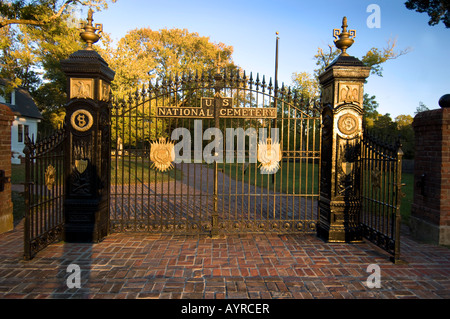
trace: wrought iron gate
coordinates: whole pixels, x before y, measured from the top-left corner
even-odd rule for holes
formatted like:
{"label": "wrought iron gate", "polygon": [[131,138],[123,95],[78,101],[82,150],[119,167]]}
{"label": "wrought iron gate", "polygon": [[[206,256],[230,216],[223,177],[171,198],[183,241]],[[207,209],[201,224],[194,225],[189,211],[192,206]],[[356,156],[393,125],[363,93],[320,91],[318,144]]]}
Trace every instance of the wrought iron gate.
{"label": "wrought iron gate", "polygon": [[[130,231],[196,233],[204,232],[213,234],[235,232],[262,231],[315,233],[318,218],[317,203],[319,189],[321,126],[320,109],[312,102],[303,100],[299,94],[284,87],[275,89],[271,81],[267,83],[264,78],[249,76],[235,72],[216,74],[188,75],[150,83],[126,98],[113,103],[111,121],[112,151],[110,228],[112,232]],[[282,157],[277,174],[261,174],[261,162],[251,162],[253,154],[250,150],[265,143],[270,134],[274,144],[279,141]],[[177,155],[185,159],[180,164],[177,160],[163,164],[154,156],[169,156],[168,147],[178,142],[171,137],[176,128],[191,138],[187,148]],[[223,144],[212,154],[215,159],[209,162],[203,157],[209,150],[208,144],[218,137],[210,136],[211,128],[218,128],[223,135]],[[246,134],[243,140],[237,142],[234,135],[227,135],[231,131],[241,130]],[[239,142],[246,145],[244,152],[239,152],[236,146]],[[159,153],[152,157],[152,150]]]}
{"label": "wrought iron gate", "polygon": [[364,131],[364,137],[362,141],[361,172],[362,176],[361,190],[361,201],[362,205],[361,216],[361,220],[363,236],[392,255],[392,259],[395,263],[400,261],[400,227],[401,223],[400,206],[403,195],[402,190],[402,158],[403,154],[400,143],[392,144],[384,142]]}
{"label": "wrought iron gate", "polygon": [[34,257],[35,254],[54,242],[62,240],[64,228],[64,209],[63,211],[65,190],[64,175],[64,153],[65,129],[54,132],[51,136],[35,142],[27,136],[25,138],[26,174],[25,181],[25,201],[26,205],[24,237],[24,258],[28,260]]}

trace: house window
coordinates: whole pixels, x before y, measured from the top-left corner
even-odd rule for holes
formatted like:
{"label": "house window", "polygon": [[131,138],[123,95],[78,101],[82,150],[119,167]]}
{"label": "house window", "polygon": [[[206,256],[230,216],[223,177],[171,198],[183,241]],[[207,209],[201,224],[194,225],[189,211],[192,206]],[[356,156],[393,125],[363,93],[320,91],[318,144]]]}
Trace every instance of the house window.
{"label": "house window", "polygon": [[29,136],[29,125],[24,125],[24,138],[27,136]]}
{"label": "house window", "polygon": [[19,124],[18,127],[18,142],[23,142],[23,125]]}
{"label": "house window", "polygon": [[5,93],[5,103],[10,104],[11,104],[12,100],[12,95],[11,93],[7,93],[6,95]]}
{"label": "house window", "polygon": [[15,91],[13,91],[9,93],[6,92],[6,88],[3,86],[1,86],[0,91],[0,102],[9,104],[14,105],[15,103]]}

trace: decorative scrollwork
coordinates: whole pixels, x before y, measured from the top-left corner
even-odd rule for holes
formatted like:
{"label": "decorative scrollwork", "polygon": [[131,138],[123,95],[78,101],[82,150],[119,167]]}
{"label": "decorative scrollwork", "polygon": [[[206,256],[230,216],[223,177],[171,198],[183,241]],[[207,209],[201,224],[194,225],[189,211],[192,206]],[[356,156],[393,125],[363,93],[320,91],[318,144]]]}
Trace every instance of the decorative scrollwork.
{"label": "decorative scrollwork", "polygon": [[54,185],[55,185],[56,179],[56,169],[51,165],[49,165],[46,170],[45,173],[45,184],[48,190],[50,191],[52,190]]}

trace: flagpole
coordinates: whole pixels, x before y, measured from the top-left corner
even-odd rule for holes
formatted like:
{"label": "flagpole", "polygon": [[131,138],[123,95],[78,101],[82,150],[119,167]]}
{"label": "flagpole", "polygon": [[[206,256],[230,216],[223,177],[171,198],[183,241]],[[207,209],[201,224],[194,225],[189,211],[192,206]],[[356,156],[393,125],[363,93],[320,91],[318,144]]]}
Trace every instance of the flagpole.
{"label": "flagpole", "polygon": [[[279,32],[276,32],[277,37],[276,38],[276,43],[275,62],[275,77],[274,96],[274,106],[276,110],[278,105],[278,102],[277,104],[278,94],[278,55],[279,39],[278,34],[279,36]],[[273,119],[274,125],[273,125],[276,129],[277,125],[277,121]]]}
{"label": "flagpole", "polygon": [[[278,88],[278,50],[279,36],[278,38],[279,33],[277,31],[276,33],[277,37],[276,38],[276,44],[275,61],[275,88],[274,93],[275,91],[275,97],[277,96]],[[276,99],[275,102],[276,103]],[[275,105],[276,108],[276,104]]]}
{"label": "flagpole", "polygon": [[[276,42],[275,63],[275,77],[274,98],[274,105],[275,109],[278,114],[277,98],[278,92],[278,55],[279,39],[278,34],[279,36],[279,32],[276,32]],[[277,120],[275,119],[271,121],[273,121],[273,125],[271,125],[275,128],[277,128]],[[272,184],[275,185],[275,174],[272,174]],[[269,128],[268,136],[271,136],[271,129]],[[277,142],[281,145],[281,140]],[[279,138],[281,138],[280,135]]]}

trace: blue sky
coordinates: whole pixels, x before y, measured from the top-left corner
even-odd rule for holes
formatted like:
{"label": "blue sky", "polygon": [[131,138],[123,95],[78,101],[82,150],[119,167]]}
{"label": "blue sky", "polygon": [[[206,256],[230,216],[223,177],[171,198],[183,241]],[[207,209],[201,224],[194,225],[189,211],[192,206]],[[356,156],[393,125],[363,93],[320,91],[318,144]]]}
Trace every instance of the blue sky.
{"label": "blue sky", "polygon": [[[234,47],[233,61],[248,72],[258,73],[270,77],[274,75],[275,48],[276,31],[279,31],[279,81],[291,86],[292,72],[313,72],[316,67],[313,57],[316,53],[318,47],[327,48],[327,44],[333,44],[332,29],[341,27],[342,16],[347,16],[350,29],[356,29],[355,44],[348,50],[349,54],[360,58],[372,47],[384,48],[390,38],[396,38],[399,50],[410,48],[412,52],[383,64],[383,77],[371,74],[365,87],[365,92],[376,96],[380,106],[378,110],[381,114],[390,113],[393,118],[401,114],[413,115],[421,101],[431,109],[439,108],[438,101],[441,96],[450,92],[450,30],[441,25],[432,27],[428,25],[428,15],[405,9],[404,0],[344,0],[340,1],[334,0],[297,1],[291,0],[266,1],[262,0],[230,0],[226,1],[196,0],[187,1],[175,0],[154,1],[136,0],[119,0],[107,10],[94,15],[94,22],[103,24],[104,31],[110,34],[114,40],[118,40],[132,29],[146,27],[156,30],[164,28],[185,28],[200,35],[209,37],[212,42],[221,42]],[[377,4],[380,8],[381,28],[369,28],[366,22],[371,13],[366,11],[369,4]]]}

